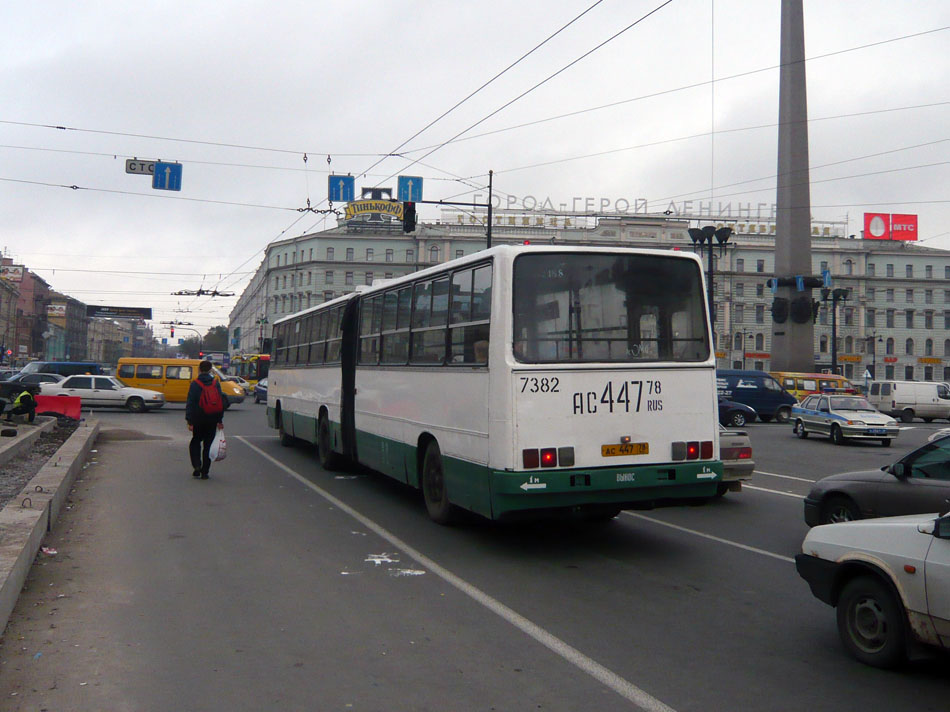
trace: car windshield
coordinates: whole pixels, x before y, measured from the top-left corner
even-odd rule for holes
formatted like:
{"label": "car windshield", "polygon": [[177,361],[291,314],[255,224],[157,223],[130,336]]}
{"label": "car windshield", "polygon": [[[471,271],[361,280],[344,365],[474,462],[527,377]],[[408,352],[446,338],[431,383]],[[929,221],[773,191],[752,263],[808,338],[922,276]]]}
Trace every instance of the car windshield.
{"label": "car windshield", "polygon": [[866,411],[877,412],[866,399],[859,397],[831,397],[831,409],[836,410]]}
{"label": "car windshield", "polygon": [[118,389],[126,388],[127,386],[123,383],[114,377],[110,377],[106,379],[110,382]]}

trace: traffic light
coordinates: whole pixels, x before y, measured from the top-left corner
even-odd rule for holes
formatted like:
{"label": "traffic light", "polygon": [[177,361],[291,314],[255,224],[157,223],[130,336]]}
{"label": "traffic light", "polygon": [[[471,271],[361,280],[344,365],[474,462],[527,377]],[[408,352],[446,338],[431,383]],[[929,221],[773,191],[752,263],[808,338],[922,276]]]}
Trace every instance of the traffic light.
{"label": "traffic light", "polygon": [[404,202],[403,207],[403,229],[404,233],[409,233],[414,231],[416,227],[416,207],[414,202]]}
{"label": "traffic light", "polygon": [[170,335],[173,339],[174,335],[174,326],[171,326],[170,331]]}

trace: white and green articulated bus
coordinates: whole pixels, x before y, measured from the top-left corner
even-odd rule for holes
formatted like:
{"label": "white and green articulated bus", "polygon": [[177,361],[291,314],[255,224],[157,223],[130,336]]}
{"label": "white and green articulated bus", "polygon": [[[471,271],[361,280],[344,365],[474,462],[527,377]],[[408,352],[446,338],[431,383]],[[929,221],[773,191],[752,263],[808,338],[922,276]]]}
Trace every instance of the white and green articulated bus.
{"label": "white and green articulated bus", "polygon": [[321,465],[332,470],[349,461],[362,464],[421,490],[430,517],[446,524],[460,507],[493,519],[572,512],[598,520],[615,516],[622,510],[680,504],[714,496],[723,471],[719,456],[715,363],[701,262],[694,254],[625,248],[500,246],[363,289],[275,322],[268,395],[267,419],[286,445],[298,439],[317,444]]}

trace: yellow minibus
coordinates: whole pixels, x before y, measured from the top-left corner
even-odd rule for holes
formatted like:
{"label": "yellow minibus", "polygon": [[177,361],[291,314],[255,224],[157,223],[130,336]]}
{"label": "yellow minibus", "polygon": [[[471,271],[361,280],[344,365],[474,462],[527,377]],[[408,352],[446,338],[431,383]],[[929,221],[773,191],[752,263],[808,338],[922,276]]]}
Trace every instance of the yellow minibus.
{"label": "yellow minibus", "polygon": [[839,393],[852,394],[857,392],[853,384],[844,376],[835,374],[814,373],[776,372],[769,373],[790,393],[799,401],[808,395],[816,393]]}
{"label": "yellow minibus", "polygon": [[[198,376],[200,359],[191,359],[123,357],[119,359],[116,377],[128,386],[154,390],[164,394],[166,402],[185,402],[191,382]],[[212,368],[212,373],[219,382],[225,399],[225,407],[243,402],[245,395],[244,390],[237,383],[226,380],[217,368]]]}

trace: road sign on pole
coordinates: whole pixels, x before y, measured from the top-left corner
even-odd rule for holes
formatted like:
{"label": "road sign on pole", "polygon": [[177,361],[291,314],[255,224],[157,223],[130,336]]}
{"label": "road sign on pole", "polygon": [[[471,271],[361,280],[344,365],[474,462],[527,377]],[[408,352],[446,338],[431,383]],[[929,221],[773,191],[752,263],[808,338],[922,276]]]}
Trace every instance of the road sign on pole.
{"label": "road sign on pole", "polygon": [[355,198],[355,177],[347,175],[330,175],[328,179],[328,200],[331,202],[352,202]]}
{"label": "road sign on pole", "polygon": [[156,162],[155,164],[152,185],[153,189],[169,190],[180,191],[182,179],[182,165],[177,163],[172,163]]}
{"label": "road sign on pole", "polygon": [[418,176],[398,176],[397,190],[398,200],[401,202],[418,202],[422,200],[422,194],[423,178]]}

